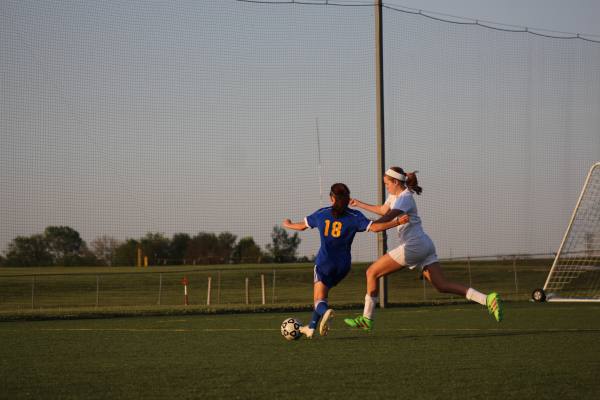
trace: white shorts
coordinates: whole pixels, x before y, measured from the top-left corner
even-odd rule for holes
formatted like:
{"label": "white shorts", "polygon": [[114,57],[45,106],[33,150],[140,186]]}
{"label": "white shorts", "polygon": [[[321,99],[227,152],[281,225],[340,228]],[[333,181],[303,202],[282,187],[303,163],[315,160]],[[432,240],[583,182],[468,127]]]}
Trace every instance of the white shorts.
{"label": "white shorts", "polygon": [[409,267],[409,269],[419,268],[421,271],[426,266],[430,265],[438,261],[435,247],[431,239],[426,235],[407,243],[405,243],[395,248],[387,253],[392,259],[401,265]]}

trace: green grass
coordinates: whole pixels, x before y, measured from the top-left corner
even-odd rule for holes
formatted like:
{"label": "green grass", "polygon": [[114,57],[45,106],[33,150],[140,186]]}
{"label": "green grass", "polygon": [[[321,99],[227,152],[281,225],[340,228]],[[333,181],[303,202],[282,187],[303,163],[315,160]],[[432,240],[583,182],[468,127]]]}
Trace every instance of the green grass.
{"label": "green grass", "polygon": [[[450,279],[469,284],[485,292],[497,290],[508,300],[506,322],[495,324],[482,307],[464,302],[462,298],[437,293],[420,279],[415,271],[402,271],[388,277],[389,299],[396,307],[378,311],[376,330],[370,334],[344,328],[340,319],[361,312],[347,309],[363,301],[365,264],[356,264],[348,277],[330,293],[330,299],[338,310],[338,318],[329,338],[287,343],[279,336],[279,323],[290,314],[307,321],[312,295],[312,268],[311,264],[126,268],[4,268],[0,270],[0,322],[0,345],[1,398],[274,398],[280,396],[342,398],[355,397],[436,399],[526,398],[595,399],[600,387],[594,376],[599,366],[600,305],[531,304],[526,302],[532,289],[541,286],[547,274],[549,261],[527,260],[514,265],[510,262],[471,262],[470,269],[463,263],[446,263],[443,268]],[[183,307],[181,279],[185,274],[190,280],[190,306]],[[260,274],[266,275],[266,306],[261,305]],[[205,306],[208,276],[212,276],[212,306]],[[249,305],[245,304],[244,278],[250,278]],[[276,291],[272,291],[273,270],[276,274]],[[447,304],[439,307],[425,306],[432,303]]]}
{"label": "green grass", "polygon": [[496,324],[482,307],[475,304],[389,308],[377,311],[375,330],[369,334],[344,328],[341,318],[356,314],[360,310],[339,310],[329,337],[287,342],[279,335],[279,325],[285,317],[292,315],[306,321],[310,312],[212,315],[198,315],[54,321],[0,322],[1,397],[13,399],[97,399],[120,398],[136,399],[249,398],[318,398],[337,399],[360,398],[464,399],[595,399],[600,391],[597,374],[600,369],[600,304],[538,304],[522,302],[506,304],[506,321]]}

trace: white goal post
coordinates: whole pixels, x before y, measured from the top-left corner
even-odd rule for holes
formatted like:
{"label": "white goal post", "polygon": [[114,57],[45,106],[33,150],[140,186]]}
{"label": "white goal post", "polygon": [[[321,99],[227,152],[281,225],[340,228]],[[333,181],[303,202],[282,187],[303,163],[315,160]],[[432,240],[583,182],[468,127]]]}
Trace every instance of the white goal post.
{"label": "white goal post", "polygon": [[558,251],[541,293],[534,292],[534,299],[540,301],[540,297],[549,301],[558,301],[579,302],[583,301],[600,302],[600,162],[596,162],[590,169]]}

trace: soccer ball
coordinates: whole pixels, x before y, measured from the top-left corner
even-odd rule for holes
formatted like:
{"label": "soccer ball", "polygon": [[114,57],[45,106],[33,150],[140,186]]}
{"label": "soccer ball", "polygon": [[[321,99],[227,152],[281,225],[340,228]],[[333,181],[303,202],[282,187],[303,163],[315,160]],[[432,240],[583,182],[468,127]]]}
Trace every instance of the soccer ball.
{"label": "soccer ball", "polygon": [[302,335],[300,331],[302,324],[300,320],[293,318],[286,318],[281,325],[281,333],[283,337],[287,340],[298,340]]}

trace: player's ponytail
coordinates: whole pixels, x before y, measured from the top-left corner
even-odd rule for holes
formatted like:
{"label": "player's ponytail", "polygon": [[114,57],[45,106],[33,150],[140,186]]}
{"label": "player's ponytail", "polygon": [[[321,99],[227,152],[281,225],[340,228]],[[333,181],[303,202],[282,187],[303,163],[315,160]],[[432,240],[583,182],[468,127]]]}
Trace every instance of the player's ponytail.
{"label": "player's ponytail", "polygon": [[332,207],[332,213],[335,218],[338,218],[342,216],[348,207],[350,200],[350,190],[345,184],[341,183],[336,183],[331,186],[330,194],[334,199],[334,203]]}
{"label": "player's ponytail", "polygon": [[422,189],[418,184],[418,182],[416,174],[418,171],[413,171],[415,172],[406,173],[406,185],[409,189],[410,190],[418,195],[420,195],[422,191]]}

